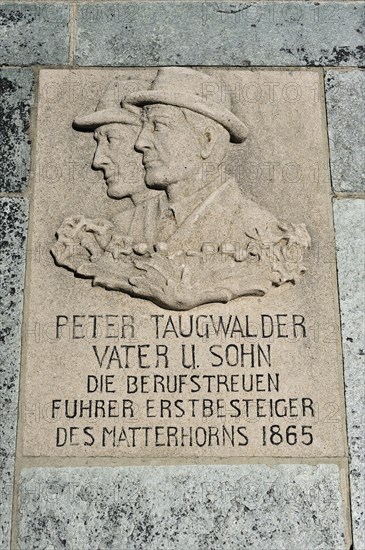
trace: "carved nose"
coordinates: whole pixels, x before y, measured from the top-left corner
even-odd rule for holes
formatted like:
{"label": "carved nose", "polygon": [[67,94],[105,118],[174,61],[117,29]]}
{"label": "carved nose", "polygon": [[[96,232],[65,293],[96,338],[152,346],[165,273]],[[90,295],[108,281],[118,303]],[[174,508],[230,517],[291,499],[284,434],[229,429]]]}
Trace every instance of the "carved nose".
{"label": "carved nose", "polygon": [[107,159],[100,149],[99,145],[96,149],[93,160],[92,165],[94,169],[100,169],[107,164]]}
{"label": "carved nose", "polygon": [[143,126],[139,134],[135,143],[135,147],[136,151],[141,152],[143,152],[145,149],[150,148],[150,142],[148,138],[148,132],[145,126]]}

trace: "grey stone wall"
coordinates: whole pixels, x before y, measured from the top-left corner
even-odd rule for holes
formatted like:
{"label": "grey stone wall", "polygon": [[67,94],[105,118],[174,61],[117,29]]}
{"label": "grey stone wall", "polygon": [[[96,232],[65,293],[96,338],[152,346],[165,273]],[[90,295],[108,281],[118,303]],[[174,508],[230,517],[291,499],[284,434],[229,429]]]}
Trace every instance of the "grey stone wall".
{"label": "grey stone wall", "polygon": [[[327,2],[203,3],[199,2],[43,3],[0,4],[1,38],[1,168],[0,172],[1,234],[1,413],[1,510],[0,549],[10,549],[19,379],[21,356],[21,331],[28,208],[32,187],[31,160],[37,101],[37,74],[39,66],[61,67],[139,65],[222,65],[282,67],[322,66],[325,86],[330,157],[333,191],[349,437],[350,471],[354,550],[364,550],[364,379],[363,318],[364,306],[363,273],[365,184],[364,180],[363,109],[364,72],[357,68],[364,65],[363,27],[364,5],[362,1]],[[18,549],[59,548],[128,548],[238,548],[291,548],[295,550],[345,548],[338,467],[334,465],[306,466],[284,464],[273,469],[260,465],[144,469],[122,468],[35,468],[22,470],[19,482],[19,496],[15,518],[19,518]],[[223,484],[243,478],[252,481],[265,510],[261,517],[255,499],[243,483],[243,493],[230,499],[230,508],[219,495]],[[212,486],[203,508],[195,492],[196,483],[206,479]],[[114,480],[115,487],[124,486],[124,492],[116,503],[105,491],[105,479]],[[76,499],[64,499],[63,492],[70,479],[81,487]],[[131,502],[134,508],[133,521],[126,524]],[[59,507],[50,508],[49,498],[53,504],[60,491]],[[274,490],[270,493],[272,475],[277,475]],[[46,487],[45,496],[40,497],[39,488]],[[95,546],[90,546],[90,534],[94,534]],[[156,498],[161,489],[165,499]],[[106,499],[111,506],[101,509]],[[179,526],[178,538],[171,539]]]}
{"label": "grey stone wall", "polygon": [[184,466],[105,468],[48,468],[26,469],[22,471],[19,535],[19,550],[35,548],[107,550],[181,550],[185,548],[197,550],[231,550],[242,549],[269,550],[317,549],[326,550],[345,550],[339,467],[329,464],[314,466],[289,464],[271,467],[261,464],[223,466]]}

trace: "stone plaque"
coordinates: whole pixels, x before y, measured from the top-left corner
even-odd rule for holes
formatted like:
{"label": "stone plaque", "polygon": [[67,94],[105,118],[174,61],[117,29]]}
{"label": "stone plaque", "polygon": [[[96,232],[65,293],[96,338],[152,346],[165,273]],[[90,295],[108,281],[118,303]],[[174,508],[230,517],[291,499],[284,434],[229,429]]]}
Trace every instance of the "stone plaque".
{"label": "stone plaque", "polygon": [[280,456],[302,457],[345,456],[345,431],[329,173],[326,158],[325,115],[321,106],[322,73],[317,69],[303,71],[167,67],[158,69],[76,70],[41,70],[34,173],[34,203],[28,272],[29,293],[25,326],[25,392],[21,417],[24,456],[217,457]]}

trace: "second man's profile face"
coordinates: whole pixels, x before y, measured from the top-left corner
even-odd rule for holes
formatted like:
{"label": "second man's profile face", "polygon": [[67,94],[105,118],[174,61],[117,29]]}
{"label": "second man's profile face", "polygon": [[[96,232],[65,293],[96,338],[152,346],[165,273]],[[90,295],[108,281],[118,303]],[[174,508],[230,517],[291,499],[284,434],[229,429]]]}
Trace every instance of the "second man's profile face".
{"label": "second man's profile face", "polygon": [[145,190],[143,168],[140,157],[134,150],[134,144],[139,133],[140,127],[128,124],[118,123],[110,123],[97,128],[94,133],[94,138],[97,144],[92,165],[94,169],[103,171],[105,180],[107,185],[107,193],[109,197],[118,199],[130,196]]}
{"label": "second man's profile face", "polygon": [[143,164],[146,172],[145,180],[148,187],[162,189],[168,186],[188,179],[196,175],[201,166],[201,150],[198,137],[187,121],[182,110],[174,106],[156,104],[144,108],[142,126],[135,145],[136,150],[143,154]]}

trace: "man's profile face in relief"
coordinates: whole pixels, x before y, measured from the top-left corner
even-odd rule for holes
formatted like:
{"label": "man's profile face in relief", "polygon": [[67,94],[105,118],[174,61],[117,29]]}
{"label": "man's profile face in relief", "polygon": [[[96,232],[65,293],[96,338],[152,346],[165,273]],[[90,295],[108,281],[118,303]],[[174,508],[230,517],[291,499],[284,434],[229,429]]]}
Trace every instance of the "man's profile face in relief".
{"label": "man's profile face in relief", "polygon": [[120,199],[131,196],[145,190],[145,185],[143,181],[144,176],[144,172],[140,157],[135,151],[134,144],[140,130],[140,126],[131,124],[121,123],[110,123],[97,127],[94,132],[94,138],[97,143],[92,165],[94,169],[103,171],[104,176],[107,186],[107,193],[110,198]]}
{"label": "man's profile face in relief", "polygon": [[195,176],[201,166],[202,161],[199,137],[187,120],[182,109],[174,106],[156,104],[144,108],[142,126],[135,145],[136,150],[142,153],[145,172],[145,182],[148,187],[163,189],[171,184],[175,184]]}

